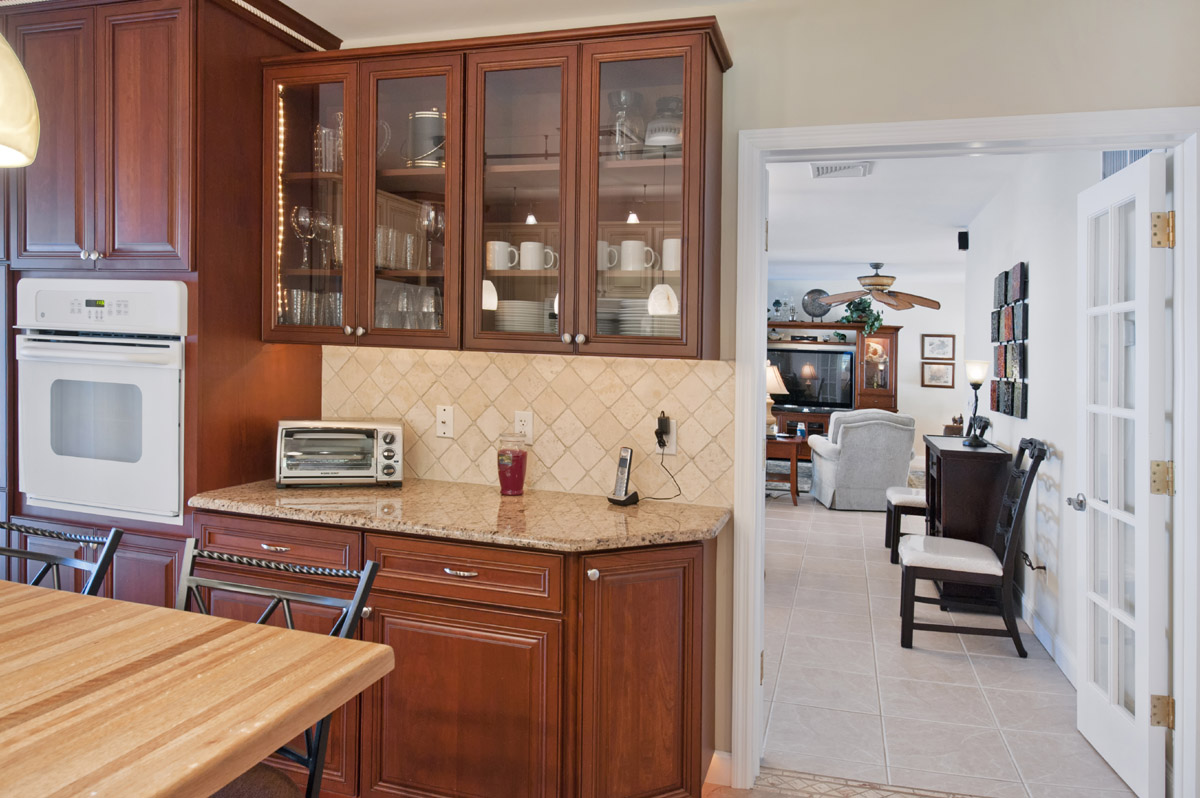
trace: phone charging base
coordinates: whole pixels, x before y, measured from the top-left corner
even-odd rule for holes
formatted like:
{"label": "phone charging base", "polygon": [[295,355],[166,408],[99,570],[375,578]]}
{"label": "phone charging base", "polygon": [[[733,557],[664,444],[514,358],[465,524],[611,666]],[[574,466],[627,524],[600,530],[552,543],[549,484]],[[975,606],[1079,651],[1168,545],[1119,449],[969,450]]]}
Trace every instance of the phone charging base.
{"label": "phone charging base", "polygon": [[619,506],[628,506],[637,504],[639,500],[638,492],[634,491],[624,496],[608,495],[606,497],[611,504]]}

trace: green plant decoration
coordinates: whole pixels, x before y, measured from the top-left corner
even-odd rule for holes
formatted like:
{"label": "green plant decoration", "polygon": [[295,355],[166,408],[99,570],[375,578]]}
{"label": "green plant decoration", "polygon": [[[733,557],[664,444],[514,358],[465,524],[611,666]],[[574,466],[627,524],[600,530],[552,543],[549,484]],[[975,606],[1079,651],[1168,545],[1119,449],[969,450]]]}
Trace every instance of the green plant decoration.
{"label": "green plant decoration", "polygon": [[839,323],[865,323],[864,333],[869,335],[875,332],[882,324],[883,319],[881,313],[873,309],[870,297],[863,297],[850,301],[846,306],[846,313],[839,319]]}

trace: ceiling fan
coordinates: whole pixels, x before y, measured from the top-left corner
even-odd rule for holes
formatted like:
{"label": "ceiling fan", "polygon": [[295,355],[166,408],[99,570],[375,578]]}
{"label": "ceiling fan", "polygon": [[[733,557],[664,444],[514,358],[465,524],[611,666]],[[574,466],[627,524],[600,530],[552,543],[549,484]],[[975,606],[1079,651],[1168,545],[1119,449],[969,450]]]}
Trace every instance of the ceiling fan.
{"label": "ceiling fan", "polygon": [[874,274],[857,277],[862,289],[821,297],[819,301],[827,305],[833,306],[846,303],[863,296],[869,296],[884,305],[895,310],[906,310],[918,305],[933,309],[940,309],[940,303],[931,299],[890,289],[896,278],[892,276],[880,274],[883,263],[869,263],[870,268],[874,270]]}

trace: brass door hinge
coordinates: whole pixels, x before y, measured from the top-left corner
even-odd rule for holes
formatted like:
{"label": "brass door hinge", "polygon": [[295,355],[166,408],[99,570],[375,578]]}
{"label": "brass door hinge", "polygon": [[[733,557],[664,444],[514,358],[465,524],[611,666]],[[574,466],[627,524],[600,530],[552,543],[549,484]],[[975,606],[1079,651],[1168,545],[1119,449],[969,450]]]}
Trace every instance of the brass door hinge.
{"label": "brass door hinge", "polygon": [[1151,213],[1151,247],[1156,248],[1174,248],[1176,239],[1175,232],[1175,211]]}
{"label": "brass door hinge", "polygon": [[1173,461],[1164,461],[1156,460],[1151,462],[1151,495],[1175,496],[1175,478]]}
{"label": "brass door hinge", "polygon": [[1150,726],[1163,727],[1174,730],[1175,726],[1175,702],[1173,697],[1164,695],[1152,695],[1150,709]]}

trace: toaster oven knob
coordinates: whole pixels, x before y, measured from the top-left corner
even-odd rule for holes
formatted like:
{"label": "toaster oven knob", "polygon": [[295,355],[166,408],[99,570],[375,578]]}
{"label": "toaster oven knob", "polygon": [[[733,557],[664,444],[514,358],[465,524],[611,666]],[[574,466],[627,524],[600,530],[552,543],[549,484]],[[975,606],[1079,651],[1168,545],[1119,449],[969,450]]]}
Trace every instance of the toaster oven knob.
{"label": "toaster oven knob", "polygon": [[395,435],[391,432],[385,432],[382,436],[382,440],[384,444],[389,445],[393,444],[396,440]]}
{"label": "toaster oven knob", "polygon": [[389,463],[384,465],[381,470],[383,475],[389,477],[395,475],[396,469],[394,465]]}
{"label": "toaster oven knob", "polygon": [[382,451],[382,457],[386,460],[390,460],[394,459],[395,455],[395,451],[391,448],[387,448]]}

